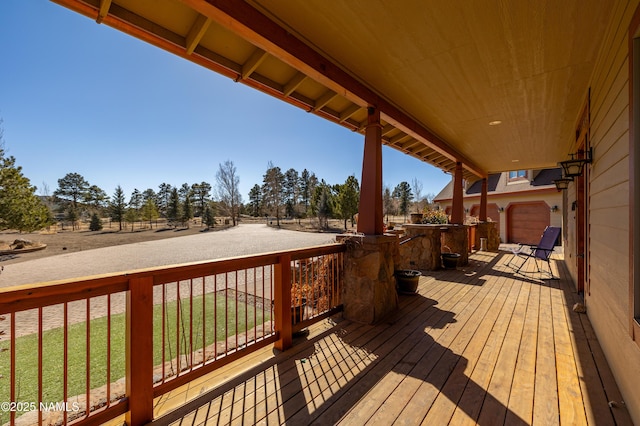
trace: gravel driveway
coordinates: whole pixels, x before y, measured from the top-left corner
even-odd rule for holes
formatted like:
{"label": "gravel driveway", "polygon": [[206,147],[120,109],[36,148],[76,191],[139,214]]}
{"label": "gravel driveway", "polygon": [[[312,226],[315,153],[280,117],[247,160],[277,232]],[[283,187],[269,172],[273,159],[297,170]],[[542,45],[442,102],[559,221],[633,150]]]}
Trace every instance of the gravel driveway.
{"label": "gravel driveway", "polygon": [[0,276],[0,287],[42,282],[153,267],[222,258],[299,248],[330,243],[335,241],[335,234],[309,233],[283,230],[269,227],[264,224],[241,224],[241,225],[222,231],[110,247],[54,256],[6,265]]}

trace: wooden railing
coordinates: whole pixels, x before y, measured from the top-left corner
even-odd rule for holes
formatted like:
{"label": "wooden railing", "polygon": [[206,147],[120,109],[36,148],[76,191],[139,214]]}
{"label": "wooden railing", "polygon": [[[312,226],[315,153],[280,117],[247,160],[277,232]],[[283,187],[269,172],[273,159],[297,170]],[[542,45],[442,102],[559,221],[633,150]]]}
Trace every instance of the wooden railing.
{"label": "wooden railing", "polygon": [[153,419],[153,399],[190,381],[269,344],[283,351],[291,345],[293,333],[340,310],[341,300],[344,244],[332,244],[324,246],[87,278],[0,289],[0,404],[0,424],[14,424],[20,415],[30,416],[29,424],[69,423],[80,424],[97,424],[124,414],[129,425],[143,424]]}

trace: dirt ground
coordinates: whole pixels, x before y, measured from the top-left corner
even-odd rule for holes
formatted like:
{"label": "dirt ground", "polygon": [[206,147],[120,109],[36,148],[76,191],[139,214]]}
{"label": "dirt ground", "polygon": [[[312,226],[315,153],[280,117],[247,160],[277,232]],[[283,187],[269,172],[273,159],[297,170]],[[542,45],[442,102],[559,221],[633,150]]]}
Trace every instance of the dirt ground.
{"label": "dirt ground", "polygon": [[[13,231],[6,231],[0,232],[0,250],[9,249],[9,245],[18,239],[30,241],[35,244],[39,243],[46,244],[46,249],[25,253],[18,255],[4,253],[0,255],[0,266],[62,254],[119,245],[149,241],[197,234],[201,232],[216,232],[227,228],[232,225],[225,225],[222,219],[219,224],[208,230],[196,220],[187,227],[173,228],[161,222],[152,225],[136,223],[132,230],[130,224],[120,231],[117,223],[104,223],[104,228],[100,231],[88,231],[88,224],[81,224],[79,230],[72,230],[70,226],[55,226],[47,230],[31,233],[20,233]],[[344,232],[344,220],[330,220],[328,229],[319,231],[317,220],[313,219],[292,220],[288,219],[281,219],[280,224],[283,229],[311,232]],[[271,226],[276,226],[276,220],[261,218],[242,218],[240,223],[265,223]],[[347,226],[348,230],[355,230],[348,221]]]}

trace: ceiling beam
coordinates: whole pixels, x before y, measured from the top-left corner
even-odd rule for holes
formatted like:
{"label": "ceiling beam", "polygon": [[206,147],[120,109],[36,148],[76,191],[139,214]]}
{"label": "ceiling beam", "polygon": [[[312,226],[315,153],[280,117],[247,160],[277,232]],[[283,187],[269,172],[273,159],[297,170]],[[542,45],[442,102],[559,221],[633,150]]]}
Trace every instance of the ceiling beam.
{"label": "ceiling beam", "polygon": [[206,32],[211,22],[210,19],[203,15],[199,14],[197,18],[187,34],[185,46],[187,55],[191,55],[199,43]]}
{"label": "ceiling beam", "polygon": [[423,125],[396,107],[386,99],[382,97],[293,35],[246,2],[231,0],[180,0],[185,4],[216,21],[220,25],[233,32],[307,75],[342,96],[363,107],[370,105],[376,106],[381,112],[385,121],[421,140],[453,161],[461,161],[465,168],[480,177],[486,177],[487,173]]}

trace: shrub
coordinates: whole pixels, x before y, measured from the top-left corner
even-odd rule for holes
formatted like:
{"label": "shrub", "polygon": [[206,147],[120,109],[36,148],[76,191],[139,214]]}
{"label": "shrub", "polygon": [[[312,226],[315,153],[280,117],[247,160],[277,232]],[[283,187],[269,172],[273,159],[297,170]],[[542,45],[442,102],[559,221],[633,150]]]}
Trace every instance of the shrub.
{"label": "shrub", "polygon": [[427,224],[444,224],[448,223],[448,218],[446,213],[442,210],[438,210],[430,208],[426,208],[424,212],[422,220],[422,223]]}

